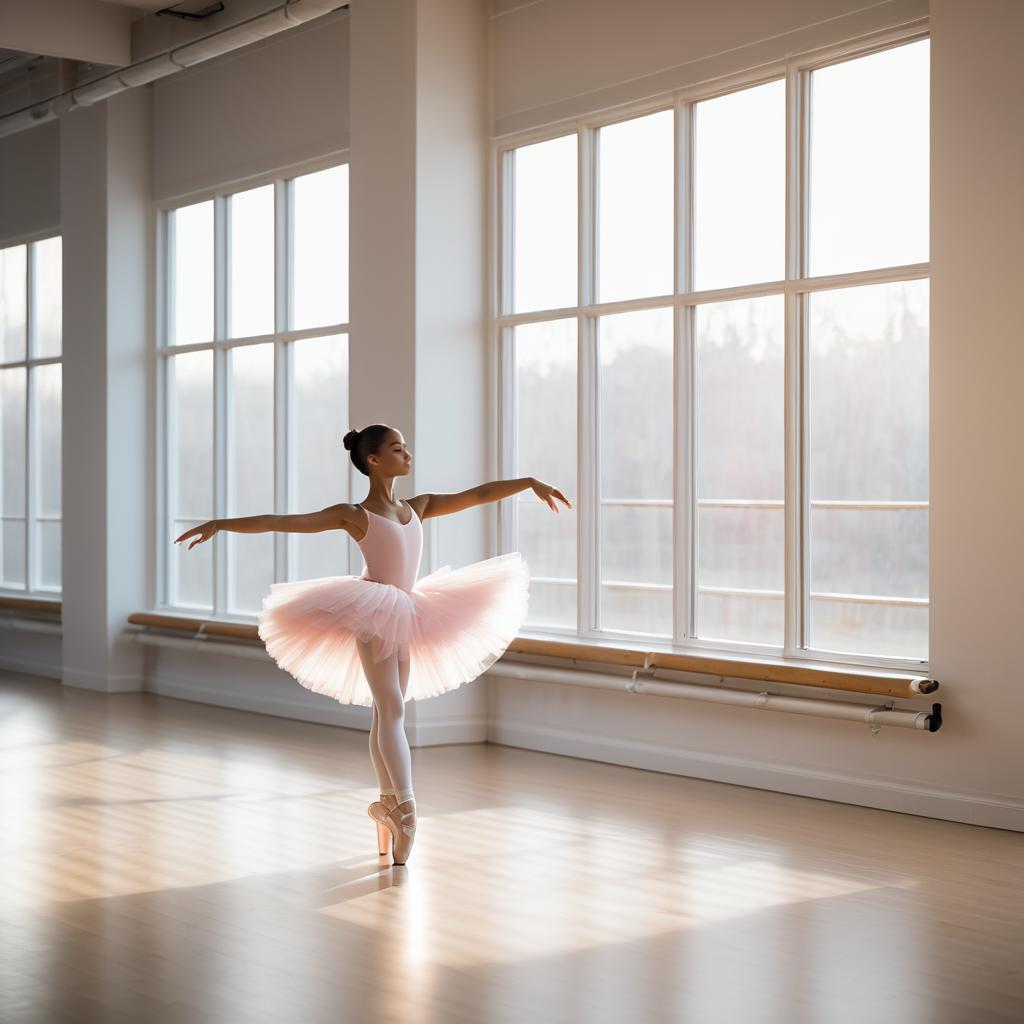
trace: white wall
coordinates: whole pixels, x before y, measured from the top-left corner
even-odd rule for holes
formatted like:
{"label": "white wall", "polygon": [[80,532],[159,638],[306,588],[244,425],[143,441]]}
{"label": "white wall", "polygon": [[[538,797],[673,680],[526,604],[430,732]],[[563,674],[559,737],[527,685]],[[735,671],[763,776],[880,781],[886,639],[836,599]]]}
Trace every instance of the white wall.
{"label": "white wall", "polygon": [[301,162],[345,150],[348,146],[348,15],[343,11],[332,13],[154,83],[154,199],[166,199],[279,170]]}
{"label": "white wall", "polygon": [[[1018,737],[1022,695],[1015,639],[1022,614],[1020,512],[1024,504],[1019,447],[1023,427],[1017,390],[1024,374],[1017,295],[1022,275],[1024,148],[1019,110],[1024,109],[1024,67],[1018,53],[1024,33],[1024,5],[1006,0],[964,5],[952,0],[932,0],[932,109],[931,510],[931,674],[940,681],[946,723],[936,735],[892,728],[873,738],[866,726],[677,700],[500,679],[500,665],[491,671],[491,739],[499,742],[814,796],[1024,830],[1024,749]],[[541,124],[547,115],[614,97],[638,99],[669,59],[727,51],[733,73],[763,56],[764,47],[742,49],[750,39],[840,12],[843,3],[634,4],[628,18],[615,18],[612,4],[547,0],[494,19],[497,126]],[[904,18],[918,5],[895,3],[870,9],[873,17]],[[844,31],[860,15],[819,26],[817,33]],[[571,58],[572,39],[587,42]]]}
{"label": "white wall", "polygon": [[60,215],[59,122],[54,120],[30,129],[0,138],[0,244],[35,234],[60,231]]}
{"label": "white wall", "polygon": [[674,0],[549,0],[492,0],[494,132],[498,136],[585,114],[777,61],[791,55],[928,16],[928,0],[885,0],[871,5],[860,0],[739,0],[682,3]]}

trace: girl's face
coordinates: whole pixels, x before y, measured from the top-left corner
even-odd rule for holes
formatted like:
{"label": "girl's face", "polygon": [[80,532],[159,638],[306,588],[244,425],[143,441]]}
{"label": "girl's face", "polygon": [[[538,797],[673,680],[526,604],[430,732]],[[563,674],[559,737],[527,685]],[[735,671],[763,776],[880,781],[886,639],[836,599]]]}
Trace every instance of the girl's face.
{"label": "girl's face", "polygon": [[385,435],[376,453],[368,457],[368,462],[371,468],[386,478],[407,475],[411,470],[411,454],[406,445],[402,434],[398,431],[392,430]]}

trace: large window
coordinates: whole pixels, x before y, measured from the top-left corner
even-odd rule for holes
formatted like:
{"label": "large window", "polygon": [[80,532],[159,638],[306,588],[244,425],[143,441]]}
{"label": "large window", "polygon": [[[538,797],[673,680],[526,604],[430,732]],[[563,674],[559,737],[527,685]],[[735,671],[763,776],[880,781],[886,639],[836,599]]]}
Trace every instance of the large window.
{"label": "large window", "polygon": [[556,516],[528,491],[501,503],[502,548],[521,550],[532,571],[528,625],[536,631],[897,667],[928,660],[928,39],[913,37],[870,52],[849,50],[796,60],[722,89],[678,95],[624,120],[577,125],[572,132],[507,139],[499,148],[501,227],[497,335],[502,354],[502,473],[507,476],[535,475],[561,488],[575,503]]}
{"label": "large window", "polygon": [[340,441],[348,427],[348,166],[335,166],[166,210],[162,214],[162,342],[159,348],[161,430],[158,604],[228,618],[252,618],[273,581],[334,575],[348,571],[349,547],[343,534],[223,533],[192,549],[172,542],[180,533],[209,519],[311,511],[349,499],[348,457]]}
{"label": "large window", "polygon": [[61,422],[62,412],[62,238],[54,236],[0,248],[0,524],[0,592],[10,596],[59,596],[62,584]]}

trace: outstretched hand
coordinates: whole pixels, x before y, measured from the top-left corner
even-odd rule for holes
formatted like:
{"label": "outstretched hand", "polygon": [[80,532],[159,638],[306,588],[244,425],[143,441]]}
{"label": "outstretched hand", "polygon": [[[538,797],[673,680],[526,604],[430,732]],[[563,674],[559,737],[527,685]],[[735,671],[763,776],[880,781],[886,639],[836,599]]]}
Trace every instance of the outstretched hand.
{"label": "outstretched hand", "polygon": [[557,489],[541,481],[535,479],[532,486],[534,493],[554,511],[557,513],[559,510],[553,498],[559,498],[569,509],[573,508],[571,502]]}
{"label": "outstretched hand", "polygon": [[190,537],[197,537],[188,547],[190,549],[197,545],[209,539],[218,532],[218,526],[216,520],[209,521],[187,531],[178,537],[174,542],[176,544]]}

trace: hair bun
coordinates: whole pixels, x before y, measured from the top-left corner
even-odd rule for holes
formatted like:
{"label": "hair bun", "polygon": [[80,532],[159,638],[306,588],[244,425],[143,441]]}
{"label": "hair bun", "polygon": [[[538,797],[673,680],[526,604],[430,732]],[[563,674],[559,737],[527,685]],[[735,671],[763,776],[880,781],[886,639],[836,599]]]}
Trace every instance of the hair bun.
{"label": "hair bun", "polygon": [[359,431],[352,428],[343,438],[343,444],[346,450],[351,451],[358,439]]}

